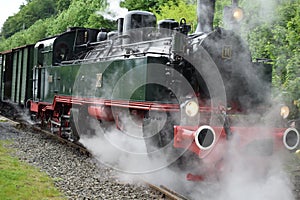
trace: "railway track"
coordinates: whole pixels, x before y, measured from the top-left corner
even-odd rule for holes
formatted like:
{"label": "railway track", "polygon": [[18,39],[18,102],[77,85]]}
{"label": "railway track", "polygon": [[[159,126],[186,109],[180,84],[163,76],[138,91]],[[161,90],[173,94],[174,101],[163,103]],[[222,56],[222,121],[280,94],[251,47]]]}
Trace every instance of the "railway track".
{"label": "railway track", "polygon": [[[78,150],[81,153],[90,156],[92,156],[91,152],[88,151],[84,146],[79,143],[75,143],[60,137],[60,136],[57,135],[52,133],[51,132],[41,128],[34,124],[29,124],[28,122],[20,121],[14,121],[10,119],[6,119],[8,120],[15,125],[15,127],[19,129],[23,129],[30,130],[36,133],[41,133],[50,138],[52,138],[68,146]],[[2,115],[1,117],[3,118]]]}
{"label": "railway track", "polygon": [[167,198],[173,200],[188,200],[188,198],[166,187],[162,185],[160,185],[158,186],[148,182],[145,182],[149,187],[160,192]]}
{"label": "railway track", "polygon": [[[6,117],[0,115],[0,121],[3,122],[8,122],[13,126],[20,130],[29,130],[35,133],[39,134],[43,134],[43,136],[53,139],[78,151],[82,154],[92,157],[93,156],[91,152],[89,152],[89,150],[79,143],[75,143],[60,137],[59,136],[39,127],[35,124],[31,124],[25,121],[17,120],[10,119]],[[175,200],[188,200],[188,198],[162,185],[156,185],[151,183],[144,180],[141,181],[145,183],[145,185],[146,185],[150,188],[161,193],[161,195],[162,199]]]}

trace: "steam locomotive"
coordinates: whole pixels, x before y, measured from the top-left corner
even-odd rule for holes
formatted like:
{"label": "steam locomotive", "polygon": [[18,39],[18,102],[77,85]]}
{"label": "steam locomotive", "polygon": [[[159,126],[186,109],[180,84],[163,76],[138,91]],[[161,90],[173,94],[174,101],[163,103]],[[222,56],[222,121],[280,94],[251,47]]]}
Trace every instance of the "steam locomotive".
{"label": "steam locomotive", "polygon": [[[154,157],[162,150],[172,157],[189,152],[203,163],[216,167],[224,155],[224,149],[234,135],[239,135],[240,141],[237,146],[241,149],[255,149],[259,146],[264,146],[263,152],[271,154],[277,149],[297,150],[299,143],[299,128],[289,126],[286,122],[288,115],[288,107],[284,106],[278,109],[278,113],[269,120],[264,117],[270,107],[269,98],[272,67],[263,62],[253,62],[247,45],[233,29],[212,28],[214,1],[198,1],[198,26],[196,31],[190,35],[191,27],[184,18],[178,22],[172,19],[168,19],[157,22],[154,14],[143,11],[131,11],[123,18],[118,19],[118,31],[74,27],[61,34],[40,40],[36,44],[19,47],[1,53],[1,100],[13,102],[23,105],[29,109],[31,117],[52,132],[75,142],[83,135],[94,134],[96,128],[90,125],[95,121],[103,129],[112,124],[124,132],[129,131],[132,124],[141,128],[148,153]],[[243,11],[235,4],[226,8],[226,15],[232,27],[237,26]],[[192,180],[202,179],[200,175],[188,174],[187,179]],[[267,122],[271,122],[267,128],[259,125]],[[207,7],[208,12],[201,12],[203,5]]]}

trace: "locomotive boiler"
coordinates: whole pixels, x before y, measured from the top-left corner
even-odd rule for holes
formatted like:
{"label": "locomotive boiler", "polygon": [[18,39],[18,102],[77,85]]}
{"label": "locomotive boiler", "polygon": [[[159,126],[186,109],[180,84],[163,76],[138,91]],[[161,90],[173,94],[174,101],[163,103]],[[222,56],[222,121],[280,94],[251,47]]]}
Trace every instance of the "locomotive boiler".
{"label": "locomotive boiler", "polygon": [[[74,27],[59,35],[41,40],[34,45],[18,48],[8,52],[3,52],[2,72],[12,78],[10,82],[6,79],[1,81],[2,97],[20,103],[27,104],[33,119],[39,121],[43,127],[48,127],[52,132],[75,142],[83,135],[93,135],[97,131],[92,123],[98,123],[103,130],[112,124],[124,132],[130,132],[132,125],[139,126],[149,155],[153,157],[160,156],[163,151],[167,159],[178,158],[191,152],[188,156],[195,157],[207,165],[217,167],[222,159],[227,144],[234,135],[239,135],[241,142],[237,145],[242,149],[254,149],[263,144],[263,153],[271,154],[283,145],[289,150],[297,149],[299,142],[299,131],[294,127],[289,127],[281,117],[279,111],[269,127],[259,126],[267,122],[262,119],[267,110],[270,90],[271,68],[263,63],[253,63],[248,46],[235,31],[235,29],[213,28],[214,1],[198,1],[198,26],[195,32],[190,34],[191,28],[183,17],[179,22],[172,19],[168,19],[157,22],[154,14],[143,11],[129,11],[125,17],[118,20],[118,29],[114,31]],[[227,8],[226,14],[232,27],[237,27],[242,11],[234,0],[233,5]],[[30,62],[24,65],[25,61],[17,60],[23,49],[31,53],[22,54],[22,59],[30,56]],[[191,180],[202,179],[200,175],[189,174],[187,178]],[[282,115],[286,119],[289,110],[283,106]],[[15,64],[12,72],[7,63],[15,60]],[[22,71],[28,75],[21,78]],[[249,118],[255,114],[256,118]]]}

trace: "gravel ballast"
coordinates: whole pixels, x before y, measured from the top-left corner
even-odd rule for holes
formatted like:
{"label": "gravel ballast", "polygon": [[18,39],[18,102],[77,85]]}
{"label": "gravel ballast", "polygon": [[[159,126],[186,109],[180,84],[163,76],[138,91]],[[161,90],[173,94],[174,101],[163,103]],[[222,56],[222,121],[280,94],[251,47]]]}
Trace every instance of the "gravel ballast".
{"label": "gravel ballast", "polygon": [[55,180],[55,186],[59,188],[59,190],[63,192],[68,199],[150,199],[164,199],[160,193],[140,184],[128,184],[119,182],[115,176],[114,170],[99,164],[92,158],[82,154],[77,150],[40,134],[29,131],[19,130],[14,127],[14,125],[8,122],[0,122],[0,140],[10,140],[14,142],[8,146],[15,149],[16,149],[15,154],[19,159],[39,168]]}

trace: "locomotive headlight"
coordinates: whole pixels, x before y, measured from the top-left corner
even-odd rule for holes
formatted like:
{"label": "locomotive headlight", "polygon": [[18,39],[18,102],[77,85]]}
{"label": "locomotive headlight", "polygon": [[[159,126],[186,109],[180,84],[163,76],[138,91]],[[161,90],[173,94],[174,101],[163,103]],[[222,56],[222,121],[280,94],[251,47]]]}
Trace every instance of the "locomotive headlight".
{"label": "locomotive headlight", "polygon": [[281,106],[280,110],[280,114],[285,120],[289,115],[290,111],[288,106]]}
{"label": "locomotive headlight", "polygon": [[242,20],[244,16],[244,14],[243,9],[239,7],[236,7],[232,9],[232,15],[234,19],[238,22]]}
{"label": "locomotive headlight", "polygon": [[230,24],[235,24],[240,22],[244,17],[244,13],[243,9],[237,6],[225,6],[224,9],[223,13],[224,15],[224,22]]}
{"label": "locomotive headlight", "polygon": [[197,114],[199,110],[199,106],[197,102],[193,100],[191,100],[187,102],[185,106],[185,112],[189,117],[193,117],[197,115],[195,114]]}

